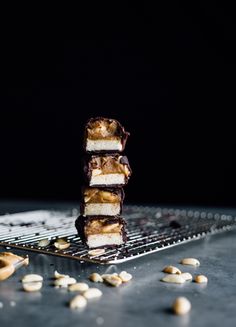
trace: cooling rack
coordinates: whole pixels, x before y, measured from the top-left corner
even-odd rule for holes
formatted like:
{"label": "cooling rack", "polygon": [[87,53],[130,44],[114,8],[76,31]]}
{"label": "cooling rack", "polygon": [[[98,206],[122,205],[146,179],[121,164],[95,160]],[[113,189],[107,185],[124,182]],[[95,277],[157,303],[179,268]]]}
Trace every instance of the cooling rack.
{"label": "cooling rack", "polygon": [[[63,212],[55,211],[36,211],[0,216],[0,245],[6,247],[10,247],[65,257],[82,261],[86,261],[103,264],[117,264],[175,246],[221,232],[225,232],[236,228],[236,219],[234,216],[217,213],[175,209],[162,208],[147,206],[125,206],[123,216],[127,219],[128,225],[128,239],[126,244],[115,248],[106,248],[105,253],[95,256],[89,255],[87,247],[83,245],[77,234],[74,226],[74,222],[78,215],[77,209]],[[59,250],[54,247],[53,243],[58,238],[63,238],[70,242],[70,248],[63,250]],[[39,246],[39,240],[47,239],[50,241],[48,246],[44,247]]]}

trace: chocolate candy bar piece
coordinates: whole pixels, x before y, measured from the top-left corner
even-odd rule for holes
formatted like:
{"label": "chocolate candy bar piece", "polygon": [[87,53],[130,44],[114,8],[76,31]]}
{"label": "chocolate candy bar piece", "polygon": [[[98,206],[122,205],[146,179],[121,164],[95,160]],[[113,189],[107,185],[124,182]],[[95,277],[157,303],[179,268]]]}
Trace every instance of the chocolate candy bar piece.
{"label": "chocolate candy bar piece", "polygon": [[122,210],[122,206],[124,197],[124,192],[122,188],[98,188],[86,187],[82,189],[82,192],[81,215],[90,216],[98,215],[107,216],[115,216],[120,214]]}
{"label": "chocolate candy bar piece", "polygon": [[111,119],[100,117],[92,118],[87,122],[85,129],[85,151],[90,152],[120,152],[124,150],[125,146],[129,133],[125,131],[124,127],[115,119]]}
{"label": "chocolate candy bar piece", "polygon": [[86,243],[89,248],[97,248],[109,246],[117,246],[123,244],[126,240],[126,235],[125,226],[126,224],[123,218],[119,216],[108,217],[104,216],[79,216],[75,222],[75,226],[77,230],[79,235],[84,243]]}
{"label": "chocolate candy bar piece", "polygon": [[85,175],[89,186],[96,187],[96,186],[101,187],[118,187],[127,184],[129,178],[131,174],[131,171],[128,160],[126,156],[122,156],[119,154],[111,154],[107,155],[94,155],[90,156],[85,160],[84,169]]}

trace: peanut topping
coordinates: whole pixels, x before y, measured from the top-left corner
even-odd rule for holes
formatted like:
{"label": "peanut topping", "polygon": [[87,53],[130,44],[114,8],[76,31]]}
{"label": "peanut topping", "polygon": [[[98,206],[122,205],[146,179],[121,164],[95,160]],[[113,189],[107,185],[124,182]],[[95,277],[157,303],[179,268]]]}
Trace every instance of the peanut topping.
{"label": "peanut topping", "polygon": [[84,202],[87,203],[119,203],[121,200],[121,196],[112,192],[99,189],[100,188],[86,188],[84,192]]}
{"label": "peanut topping", "polygon": [[96,175],[103,174],[107,174],[120,173],[124,174],[128,177],[130,175],[130,171],[127,165],[120,163],[122,156],[100,156],[98,157],[92,157],[90,164],[93,170],[92,169],[92,174]]}
{"label": "peanut topping", "polygon": [[102,119],[98,120],[92,121],[88,124],[87,130],[87,133],[88,139],[94,140],[101,139],[109,139],[118,138],[120,137],[115,134],[117,134],[118,126],[117,122],[111,119]]}
{"label": "peanut topping", "polygon": [[86,235],[106,233],[120,233],[122,228],[122,225],[118,224],[120,223],[106,224],[107,219],[100,219],[98,220],[93,220],[89,221],[87,226],[85,227],[85,231]]}

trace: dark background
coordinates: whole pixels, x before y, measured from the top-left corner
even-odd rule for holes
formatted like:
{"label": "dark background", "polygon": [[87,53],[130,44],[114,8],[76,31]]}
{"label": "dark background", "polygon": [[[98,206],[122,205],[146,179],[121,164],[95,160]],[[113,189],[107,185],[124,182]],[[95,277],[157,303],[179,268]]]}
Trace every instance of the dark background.
{"label": "dark background", "polygon": [[133,170],[133,175],[127,188],[127,202],[215,205],[236,205],[235,186],[235,94],[235,20],[233,8],[207,3],[186,4],[175,2],[152,6],[147,3],[137,6],[118,3],[114,6],[96,2],[96,6],[90,2],[87,7],[79,7],[31,8],[15,7],[2,12],[1,45],[1,79],[0,116],[1,157],[0,170],[0,198],[62,200],[79,200],[82,180],[80,163],[82,154],[81,146],[84,122],[91,116],[107,116],[119,119],[131,134],[126,150]]}

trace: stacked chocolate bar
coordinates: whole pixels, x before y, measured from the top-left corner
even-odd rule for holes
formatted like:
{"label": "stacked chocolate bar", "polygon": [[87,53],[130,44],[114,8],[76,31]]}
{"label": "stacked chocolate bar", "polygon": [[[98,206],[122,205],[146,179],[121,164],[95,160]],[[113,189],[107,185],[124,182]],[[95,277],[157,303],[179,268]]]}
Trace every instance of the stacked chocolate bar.
{"label": "stacked chocolate bar", "polygon": [[131,174],[131,171],[127,157],[120,154],[124,149],[129,133],[126,132],[119,122],[113,119],[99,117],[90,119],[86,125],[85,130],[85,134],[84,147],[86,154],[84,161],[84,170],[86,186],[82,188],[81,214],[77,219],[75,225],[82,240],[91,248],[120,245],[126,241],[125,221],[120,215],[122,211],[124,196],[123,186],[127,183]]}

